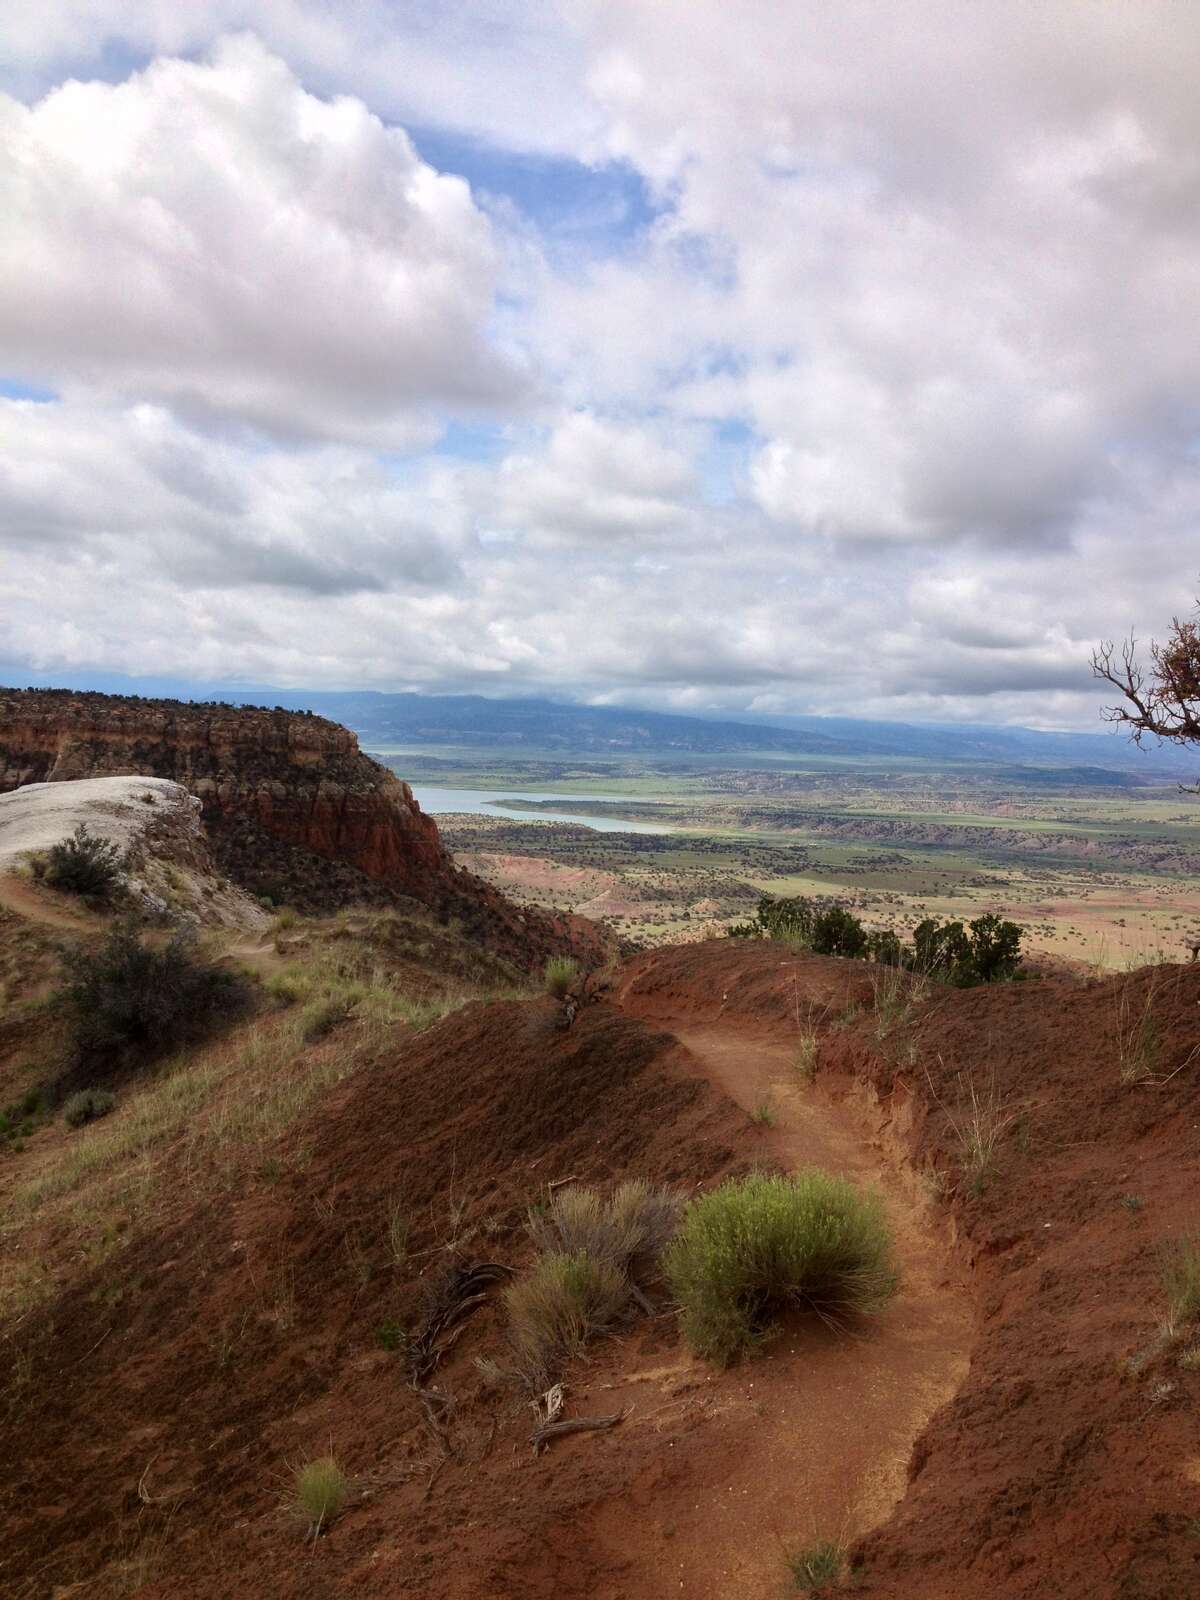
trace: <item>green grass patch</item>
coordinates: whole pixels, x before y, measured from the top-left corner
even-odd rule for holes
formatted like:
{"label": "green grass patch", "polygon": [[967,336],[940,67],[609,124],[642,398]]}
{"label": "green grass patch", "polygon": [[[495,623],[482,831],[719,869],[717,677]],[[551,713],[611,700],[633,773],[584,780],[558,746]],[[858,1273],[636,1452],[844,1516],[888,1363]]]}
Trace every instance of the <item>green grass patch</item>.
{"label": "green grass patch", "polygon": [[774,1316],[790,1307],[808,1307],[829,1319],[874,1311],[893,1293],[898,1279],[880,1198],[818,1169],[787,1177],[756,1175],[729,1182],[692,1202],[662,1260],[667,1279],[681,1305],[684,1336],[697,1353],[722,1365],[754,1349],[770,1335]]}
{"label": "green grass patch", "polygon": [[345,1509],[351,1493],[350,1481],[334,1457],[329,1455],[309,1462],[296,1470],[294,1485],[294,1501],[297,1512],[305,1520],[310,1535],[315,1538],[335,1521]]}
{"label": "green grass patch", "polygon": [[841,1572],[844,1558],[842,1549],[837,1543],[830,1541],[820,1541],[788,1557],[788,1566],[793,1582],[794,1588],[800,1592],[811,1594],[836,1581]]}
{"label": "green grass patch", "polygon": [[1161,1246],[1159,1263],[1161,1275],[1167,1298],[1169,1328],[1174,1329],[1195,1321],[1200,1314],[1200,1232],[1192,1231]]}
{"label": "green grass patch", "polygon": [[562,956],[551,956],[546,963],[544,974],[544,980],[547,993],[556,998],[564,998],[579,975],[579,964],[574,958]]}
{"label": "green grass patch", "polygon": [[349,991],[319,996],[307,1004],[300,1013],[298,1028],[300,1039],[305,1043],[312,1043],[328,1035],[335,1027],[349,1019],[354,1010],[356,997]]}

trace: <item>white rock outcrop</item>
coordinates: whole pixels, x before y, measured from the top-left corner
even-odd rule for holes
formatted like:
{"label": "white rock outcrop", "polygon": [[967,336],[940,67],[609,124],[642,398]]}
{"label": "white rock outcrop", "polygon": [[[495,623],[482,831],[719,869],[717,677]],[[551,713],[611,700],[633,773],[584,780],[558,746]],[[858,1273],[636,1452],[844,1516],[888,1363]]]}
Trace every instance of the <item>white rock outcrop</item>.
{"label": "white rock outcrop", "polygon": [[0,796],[0,875],[24,871],[34,859],[74,832],[80,824],[116,845],[124,857],[125,893],[146,916],[198,925],[255,928],[265,926],[269,919],[257,904],[216,872],[202,818],[200,800],[179,784],[166,779],[134,775],[29,784]]}

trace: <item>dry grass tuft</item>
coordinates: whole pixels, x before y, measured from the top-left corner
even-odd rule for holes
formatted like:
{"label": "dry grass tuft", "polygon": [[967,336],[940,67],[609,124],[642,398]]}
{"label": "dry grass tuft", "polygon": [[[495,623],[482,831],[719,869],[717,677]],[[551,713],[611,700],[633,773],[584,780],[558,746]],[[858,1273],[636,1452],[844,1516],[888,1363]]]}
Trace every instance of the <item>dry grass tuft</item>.
{"label": "dry grass tuft", "polygon": [[296,1470],[294,1480],[294,1506],[297,1513],[306,1523],[309,1536],[315,1539],[337,1519],[345,1509],[351,1493],[351,1483],[334,1456],[328,1455],[309,1462]]}
{"label": "dry grass tuft", "polygon": [[552,956],[546,963],[544,974],[545,991],[554,998],[562,998],[566,996],[579,975],[579,964],[574,958],[563,956]]}
{"label": "dry grass tuft", "polygon": [[607,1201],[594,1189],[573,1185],[559,1190],[544,1210],[531,1212],[529,1219],[530,1235],[542,1252],[582,1253],[627,1275],[638,1265],[655,1261],[674,1232],[680,1211],[679,1199],[669,1191],[635,1180],[621,1183]]}
{"label": "dry grass tuft", "polygon": [[608,1330],[634,1299],[646,1310],[650,1305],[636,1281],[638,1274],[654,1264],[675,1229],[680,1203],[670,1192],[636,1180],[621,1184],[607,1200],[591,1188],[572,1186],[558,1191],[545,1208],[529,1213],[529,1232],[542,1253],[532,1269],[505,1290],[510,1342],[520,1375],[533,1392],[544,1391],[565,1360],[580,1356],[589,1340]]}
{"label": "dry grass tuft", "polygon": [[544,1254],[529,1272],[504,1290],[511,1346],[521,1375],[533,1393],[545,1390],[566,1360],[582,1356],[588,1341],[611,1329],[629,1301],[629,1282],[620,1269],[580,1251]]}
{"label": "dry grass tuft", "polygon": [[927,1072],[927,1080],[934,1099],[944,1112],[960,1153],[960,1163],[971,1194],[980,1193],[993,1166],[1005,1134],[1020,1114],[1020,1108],[1009,1105],[997,1085],[993,1070],[981,1086],[973,1077],[960,1072],[956,1074],[958,1097],[954,1107],[947,1106],[937,1094]]}
{"label": "dry grass tuft", "polygon": [[1200,1232],[1192,1231],[1164,1244],[1159,1251],[1160,1272],[1167,1297],[1167,1320],[1166,1331],[1172,1336],[1182,1327],[1195,1322],[1200,1315]]}
{"label": "dry grass tuft", "polygon": [[808,1029],[801,1032],[797,1040],[794,1063],[797,1072],[805,1081],[811,1081],[815,1076],[819,1050],[819,1037],[815,1030]]}
{"label": "dry grass tuft", "polygon": [[912,1012],[928,997],[930,981],[927,975],[911,973],[900,967],[877,964],[871,970],[871,979],[876,1037],[881,1039],[908,1020]]}

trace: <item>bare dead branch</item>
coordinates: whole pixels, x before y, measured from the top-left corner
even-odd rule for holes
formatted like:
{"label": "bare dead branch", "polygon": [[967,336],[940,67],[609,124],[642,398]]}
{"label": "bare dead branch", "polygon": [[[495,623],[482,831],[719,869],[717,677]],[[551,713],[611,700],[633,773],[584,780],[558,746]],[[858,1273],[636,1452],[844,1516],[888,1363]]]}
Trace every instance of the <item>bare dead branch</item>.
{"label": "bare dead branch", "polygon": [[603,1430],[619,1424],[629,1413],[628,1409],[618,1413],[596,1417],[560,1420],[540,1425],[533,1430],[530,1437],[536,1455],[553,1439],[574,1432]]}

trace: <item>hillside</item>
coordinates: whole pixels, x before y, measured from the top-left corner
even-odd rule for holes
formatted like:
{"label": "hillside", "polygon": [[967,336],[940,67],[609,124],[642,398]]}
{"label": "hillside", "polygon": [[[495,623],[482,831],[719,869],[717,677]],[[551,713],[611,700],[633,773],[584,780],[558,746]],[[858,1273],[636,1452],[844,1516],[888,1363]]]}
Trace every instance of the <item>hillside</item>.
{"label": "hillside", "polygon": [[576,919],[521,913],[487,885],[453,866],[432,819],[423,815],[408,785],[362,752],[352,731],[309,713],[54,690],[0,690],[0,794],[31,784],[135,775],[170,779],[197,797],[216,864],[233,882],[268,903],[321,912],[352,904],[388,905],[413,899],[443,920],[456,918],[511,962],[539,965],[552,950],[578,944],[592,959],[605,943],[594,926]]}
{"label": "hillside", "polygon": [[[678,1591],[710,1600],[787,1593],[787,1554],[824,1539],[844,1543],[853,1592],[881,1599],[1161,1600],[1189,1593],[1199,1574],[1190,1417],[1200,1397],[1200,1301],[1170,1326],[1159,1252],[1195,1224],[1192,1171],[1200,1091],[1194,1036],[1200,967],[1162,967],[1100,981],[1052,978],[967,991],[884,985],[880,969],[738,940],[662,949],[582,983],[575,1018],[427,912],[365,909],[279,923],[225,955],[259,976],[254,1011],[165,1068],[123,1080],[111,1115],[79,1130],[43,1116],[0,1155],[0,1327],[8,1375],[0,1400],[6,1533],[0,1584],[16,1597],[141,1595],[145,1600],[371,1595],[473,1600],[502,1595],[650,1600]],[[661,1281],[646,1279],[650,1315],[631,1313],[564,1370],[567,1420],[609,1420],[532,1450],[529,1394],[513,1382],[501,1283],[532,1260],[526,1223],[568,1187],[644,1179],[687,1197],[739,1172],[815,1165],[881,1189],[901,1260],[900,1295],[855,1335],[790,1312],[762,1353],[722,1371],[688,1349]],[[0,1030],[2,1097],[25,1093],[55,1046],[54,1015],[39,998],[58,958],[38,919],[0,911],[0,945],[23,994]],[[314,1539],[289,1507],[296,1469],[330,1451],[352,1477],[345,1511]],[[454,1284],[492,1273],[460,1316]],[[307,1017],[342,996],[333,1024],[315,1034]]]}

